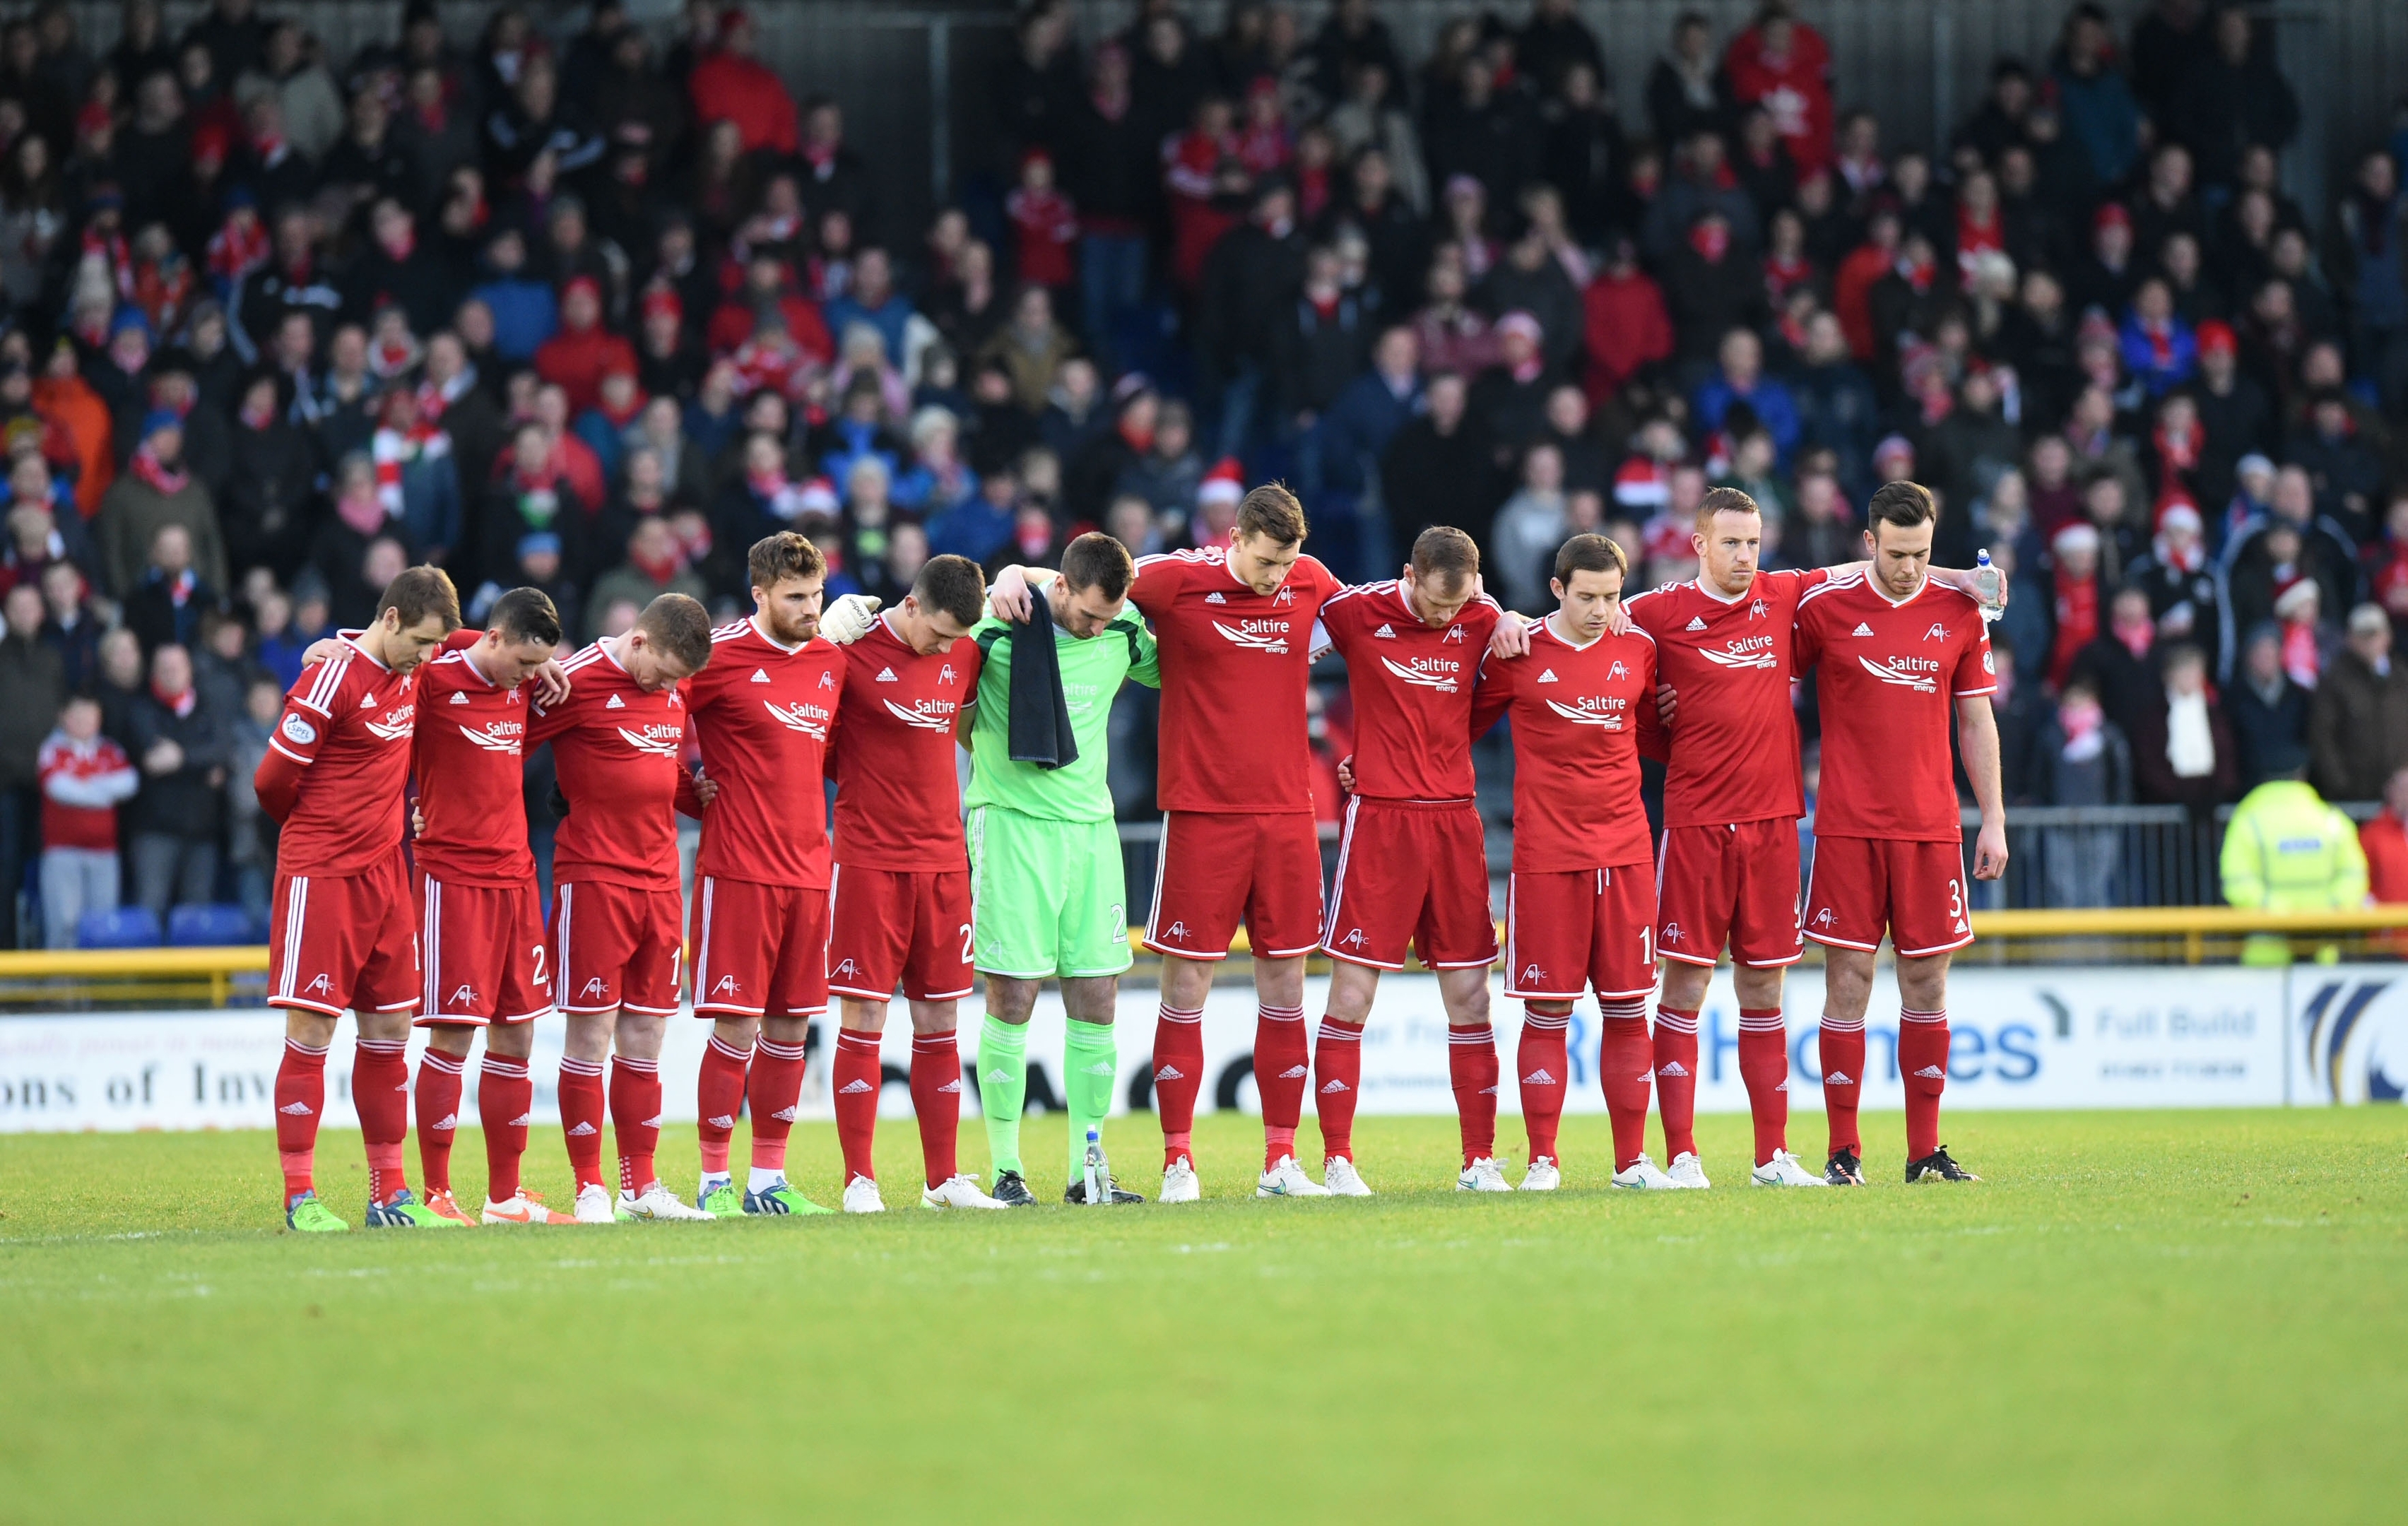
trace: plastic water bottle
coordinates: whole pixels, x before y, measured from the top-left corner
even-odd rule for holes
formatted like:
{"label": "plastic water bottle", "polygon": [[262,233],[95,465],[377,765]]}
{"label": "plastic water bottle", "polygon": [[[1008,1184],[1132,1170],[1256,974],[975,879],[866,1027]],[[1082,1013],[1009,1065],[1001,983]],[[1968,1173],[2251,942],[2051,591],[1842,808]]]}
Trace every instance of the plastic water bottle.
{"label": "plastic water bottle", "polygon": [[1107,1161],[1097,1130],[1092,1127],[1087,1130],[1083,1167],[1083,1188],[1087,1205],[1109,1205],[1111,1178]]}
{"label": "plastic water bottle", "polygon": [[1992,565],[1988,551],[1985,549],[1977,551],[1977,564],[1972,575],[1981,614],[1985,622],[1997,620],[2002,614],[2003,575]]}

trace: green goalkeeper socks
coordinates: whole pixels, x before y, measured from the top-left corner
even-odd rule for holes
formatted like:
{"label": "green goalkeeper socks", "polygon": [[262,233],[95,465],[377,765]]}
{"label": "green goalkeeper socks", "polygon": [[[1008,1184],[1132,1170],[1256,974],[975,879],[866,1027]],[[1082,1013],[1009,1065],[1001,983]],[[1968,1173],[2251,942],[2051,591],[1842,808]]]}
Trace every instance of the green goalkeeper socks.
{"label": "green goalkeeper socks", "polygon": [[1007,1024],[989,1015],[982,1022],[977,1068],[981,1104],[995,1172],[1022,1171],[1019,1150],[1021,1125],[1026,1092],[1026,1025]]}
{"label": "green goalkeeper socks", "polygon": [[1112,1027],[1068,1019],[1066,1023],[1065,1090],[1069,1117],[1067,1180],[1076,1182],[1082,1178],[1086,1130],[1100,1127],[1110,1109],[1115,1086],[1117,1053]]}

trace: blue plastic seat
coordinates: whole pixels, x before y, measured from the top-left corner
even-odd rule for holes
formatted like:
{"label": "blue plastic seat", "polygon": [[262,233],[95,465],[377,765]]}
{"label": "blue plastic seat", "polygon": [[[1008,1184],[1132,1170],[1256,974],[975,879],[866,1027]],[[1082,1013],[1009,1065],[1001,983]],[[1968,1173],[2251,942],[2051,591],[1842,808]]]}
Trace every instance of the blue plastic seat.
{"label": "blue plastic seat", "polygon": [[219,947],[246,944],[254,941],[253,927],[248,915],[240,906],[228,904],[178,906],[170,910],[165,942],[172,947]]}
{"label": "blue plastic seat", "polygon": [[146,906],[131,906],[110,910],[93,910],[83,913],[78,923],[78,945],[85,948],[135,948],[157,947],[161,941],[161,930],[155,915]]}

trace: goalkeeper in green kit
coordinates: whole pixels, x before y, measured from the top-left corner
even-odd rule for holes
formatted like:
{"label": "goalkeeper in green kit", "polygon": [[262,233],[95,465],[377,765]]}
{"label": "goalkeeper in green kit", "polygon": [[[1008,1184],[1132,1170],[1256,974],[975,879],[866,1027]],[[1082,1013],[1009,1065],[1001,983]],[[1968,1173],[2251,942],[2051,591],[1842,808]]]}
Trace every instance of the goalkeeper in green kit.
{"label": "goalkeeper in green kit", "polygon": [[[1013,1207],[1033,1205],[1018,1150],[1026,1081],[1026,1029],[1042,980],[1057,977],[1068,1016],[1063,1073],[1069,1115],[1067,1202],[1082,1203],[1085,1132],[1099,1127],[1111,1105],[1117,1074],[1113,1025],[1119,975],[1130,967],[1125,874],[1106,773],[1110,710],[1125,678],[1159,688],[1155,640],[1125,600],[1135,572],[1128,550],[1109,535],[1090,533],[1071,542],[1025,623],[987,616],[970,633],[983,652],[976,704],[967,722],[974,766],[966,802],[972,876],[974,966],[985,978],[986,1010],[977,1051],[979,1089],[996,1176],[993,1196]],[[1109,1188],[1112,1204],[1141,1202],[1140,1195]]]}

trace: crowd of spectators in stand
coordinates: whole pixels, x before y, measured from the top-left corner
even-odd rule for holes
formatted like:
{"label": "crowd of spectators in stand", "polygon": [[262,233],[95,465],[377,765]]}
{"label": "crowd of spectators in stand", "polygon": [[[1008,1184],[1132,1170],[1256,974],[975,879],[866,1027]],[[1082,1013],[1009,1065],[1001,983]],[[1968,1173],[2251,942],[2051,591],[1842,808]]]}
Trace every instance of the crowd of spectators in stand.
{"label": "crowd of spectators in stand", "polygon": [[[1986,94],[1940,150],[1885,137],[1868,81],[1836,78],[1811,6],[1772,1],[1732,35],[1683,16],[1656,57],[1609,57],[1570,0],[1461,15],[1411,58],[1371,0],[1340,0],[1310,34],[1290,7],[1237,1],[1211,36],[1174,0],[1148,0],[1124,31],[1083,36],[1062,0],[1029,5],[986,92],[1000,173],[919,227],[881,206],[909,165],[763,63],[753,16],[705,0],[656,36],[608,0],[559,36],[503,5],[467,46],[411,0],[389,40],[331,58],[301,23],[223,0],[171,36],[156,0],[131,0],[105,50],[54,0],[0,27],[0,428],[8,454],[0,561],[0,888],[34,890],[51,941],[73,940],[82,910],[265,901],[275,847],[248,779],[308,644],[366,615],[387,578],[420,560],[450,568],[474,620],[509,585],[547,589],[576,642],[618,631],[663,590],[740,607],[744,547],[771,529],[799,528],[828,552],[835,589],[895,597],[932,552],[1041,564],[1082,528],[1103,527],[1140,553],[1224,540],[1244,485],[1283,476],[1313,515],[1312,549],[1350,579],[1391,575],[1417,529],[1450,521],[1481,539],[1492,592],[1525,611],[1546,607],[1545,561],[1569,532],[1606,532],[1652,582],[1690,576],[1689,511],[1708,486],[1737,484],[1764,506],[1767,564],[1820,566],[1856,556],[1862,502],[1882,480],[1911,476],[1940,494],[1942,563],[1987,549],[2019,591],[1995,635],[2014,804],[2215,803],[2300,767],[2331,798],[2372,799],[2408,756],[2408,673],[2391,650],[2408,618],[2408,134],[2357,153],[2313,220],[2280,173],[2301,112],[2263,23],[2240,6],[2159,0],[2126,33],[2081,3],[2045,56],[1998,59]],[[1151,810],[1141,713],[1114,787],[1130,815]]]}

